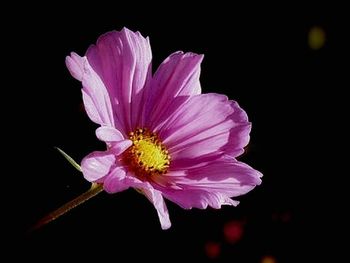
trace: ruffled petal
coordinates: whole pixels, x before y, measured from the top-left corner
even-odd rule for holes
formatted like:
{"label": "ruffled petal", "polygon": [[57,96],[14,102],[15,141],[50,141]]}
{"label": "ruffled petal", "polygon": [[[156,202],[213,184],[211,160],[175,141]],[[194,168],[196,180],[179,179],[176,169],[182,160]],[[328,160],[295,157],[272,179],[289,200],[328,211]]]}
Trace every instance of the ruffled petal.
{"label": "ruffled petal", "polygon": [[126,176],[126,172],[124,168],[122,167],[116,167],[106,178],[104,181],[103,186],[105,191],[109,193],[115,193],[123,191],[129,188],[129,185],[124,182]]}
{"label": "ruffled petal", "polygon": [[176,52],[168,57],[160,66],[154,75],[152,82],[152,93],[147,102],[148,110],[145,114],[149,119],[149,124],[157,123],[161,120],[166,110],[170,105],[174,98],[180,96],[189,96],[196,95],[201,93],[201,86],[199,81],[200,71],[200,65],[203,59],[203,55],[199,55],[191,53]]}
{"label": "ruffled petal", "polygon": [[132,141],[127,139],[125,140],[123,140],[116,143],[113,143],[113,146],[111,147],[111,151],[113,151],[116,156],[117,156],[121,154],[126,150],[132,145]]}
{"label": "ruffled petal", "polygon": [[245,111],[239,106],[237,102],[233,101],[230,101],[233,112],[229,117],[229,119],[233,120],[234,124],[230,130],[230,134],[228,142],[221,150],[227,155],[234,157],[241,155],[244,151],[244,147],[248,145],[250,138],[251,124],[248,120],[248,117]]}
{"label": "ruffled petal", "polygon": [[113,112],[109,95],[107,91],[105,86],[101,80],[99,76],[91,67],[86,57],[81,57],[75,53],[72,52],[71,55],[66,57],[66,65],[73,77],[81,81],[83,86],[83,91],[82,89],[84,105],[87,113],[91,120],[101,125],[114,126],[114,121]]}
{"label": "ruffled petal", "polygon": [[179,178],[177,184],[184,188],[188,187],[192,188],[194,187],[204,189],[217,190],[230,196],[231,198],[245,194],[251,190],[257,185],[261,184],[261,180],[262,174],[258,171],[252,168],[246,164],[226,156],[220,159],[201,167],[188,170],[187,176]]}
{"label": "ruffled petal", "polygon": [[188,191],[180,190],[169,190],[163,193],[164,197],[179,205],[181,207],[185,209],[199,208],[200,209],[206,209],[208,206],[216,209],[220,209],[222,205],[226,205],[237,206],[239,203],[239,201],[233,200],[225,195],[215,192],[209,192],[202,190],[198,190],[194,189],[192,190],[186,190]]}
{"label": "ruffled petal", "polygon": [[72,51],[71,55],[66,57],[66,65],[69,71],[74,78],[80,81],[82,81],[84,73],[84,58],[80,57],[80,56],[73,52]]}
{"label": "ruffled petal", "polygon": [[158,216],[161,224],[162,229],[167,229],[171,227],[171,224],[168,211],[161,192],[153,188],[153,186],[148,182],[141,181],[132,174],[125,175],[125,171],[123,167],[118,167],[108,175],[104,181],[104,189],[110,193],[114,193],[122,191],[132,187],[138,190],[146,196],[149,201],[153,204],[157,211]]}
{"label": "ruffled petal", "polygon": [[158,216],[163,230],[168,229],[171,227],[171,222],[169,216],[168,210],[162,195],[160,191],[157,190],[152,187],[143,188],[142,192],[144,193],[144,194],[153,204],[157,211]]}
{"label": "ruffled petal", "polygon": [[163,230],[167,229],[171,227],[171,224],[167,207],[163,198],[162,193],[158,190],[154,189],[154,188],[149,182],[145,182],[141,181],[137,178],[131,175],[130,175],[125,178],[125,183],[132,187],[137,189],[145,195],[149,201],[153,204],[157,211],[158,216]]}
{"label": "ruffled petal", "polygon": [[124,137],[121,133],[121,132],[116,129],[112,127],[104,126],[100,127],[96,130],[96,135],[99,140],[106,142],[116,142],[120,141],[124,139]]}
{"label": "ruffled petal", "polygon": [[81,168],[85,179],[91,182],[94,182],[102,178],[108,174],[115,163],[116,162],[115,155],[111,152],[107,152],[95,151],[90,154],[83,159],[81,163]]}
{"label": "ruffled petal", "polygon": [[96,151],[90,154],[83,159],[81,163],[81,168],[84,176],[88,181],[93,182],[97,181],[101,182],[100,179],[111,173],[111,171],[119,165],[119,160],[116,159],[116,156],[119,156],[121,154],[132,145],[132,141],[128,140],[122,140],[117,142],[116,142],[106,151]]}
{"label": "ruffled petal", "polygon": [[96,45],[91,45],[86,54],[86,55],[92,67],[102,79],[112,100],[113,107],[116,118],[120,123],[121,129],[124,135],[133,130],[139,121],[143,106],[144,89],[151,78],[151,63],[152,55],[148,37],[144,38],[139,32],[135,33],[125,28],[121,32],[115,31],[106,33],[99,38]]}
{"label": "ruffled petal", "polygon": [[173,181],[176,180],[176,184],[181,190],[162,188],[161,190],[166,198],[178,204],[182,207],[188,209],[194,207],[203,209],[207,207],[208,205],[214,208],[219,208],[223,205],[236,205],[238,203],[230,198],[245,194],[261,183],[261,173],[247,165],[232,158],[226,156],[204,166],[188,170],[186,176],[173,178]]}

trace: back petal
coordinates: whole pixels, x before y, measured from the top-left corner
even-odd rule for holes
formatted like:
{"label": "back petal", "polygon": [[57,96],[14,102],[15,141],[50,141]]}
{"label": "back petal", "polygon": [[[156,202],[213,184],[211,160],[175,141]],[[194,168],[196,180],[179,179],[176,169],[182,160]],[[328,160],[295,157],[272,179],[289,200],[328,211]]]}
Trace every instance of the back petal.
{"label": "back petal", "polygon": [[171,226],[168,210],[162,195],[161,192],[153,188],[149,187],[150,188],[144,188],[142,191],[147,198],[149,199],[156,209],[161,225],[161,226],[163,230],[169,229]]}
{"label": "back petal", "polygon": [[100,77],[105,85],[110,96],[112,105],[116,119],[120,122],[121,130],[125,135],[132,131],[138,123],[143,106],[144,94],[144,90],[151,78],[151,63],[152,55],[148,37],[144,38],[140,33],[136,33],[124,28],[121,32],[115,31],[106,33],[99,38],[96,45],[91,45],[86,54],[90,64]]}
{"label": "back petal", "polygon": [[147,123],[155,124],[159,122],[166,110],[176,97],[183,96],[189,96],[196,95],[201,93],[201,86],[199,81],[200,71],[200,65],[203,59],[203,55],[199,55],[194,53],[190,53],[176,52],[169,56],[160,66],[154,75],[152,82],[152,92],[147,102],[147,108],[146,117],[150,118]]}
{"label": "back petal", "polygon": [[111,104],[109,95],[104,85],[99,76],[91,67],[89,63],[85,57],[81,57],[75,53],[71,53],[71,56],[66,56],[66,63],[67,67],[72,75],[74,77],[82,82],[83,88],[82,92],[83,96],[84,105],[87,113],[91,120],[101,125],[114,126],[114,121],[113,112]]}
{"label": "back petal", "polygon": [[161,192],[153,187],[149,182],[145,182],[140,180],[132,175],[133,174],[129,174],[125,177],[119,175],[115,176],[108,176],[106,180],[104,180],[108,182],[107,188],[110,190],[115,190],[119,191],[120,189],[124,190],[130,187],[132,187],[138,190],[147,197],[148,200],[153,204],[157,211],[158,216],[161,224],[162,229],[167,229],[171,227],[171,224],[167,207],[164,200]]}
{"label": "back petal", "polygon": [[80,57],[80,56],[73,52],[72,51],[71,55],[66,57],[66,65],[69,71],[74,78],[80,81],[82,81],[82,80],[84,73],[84,58]]}

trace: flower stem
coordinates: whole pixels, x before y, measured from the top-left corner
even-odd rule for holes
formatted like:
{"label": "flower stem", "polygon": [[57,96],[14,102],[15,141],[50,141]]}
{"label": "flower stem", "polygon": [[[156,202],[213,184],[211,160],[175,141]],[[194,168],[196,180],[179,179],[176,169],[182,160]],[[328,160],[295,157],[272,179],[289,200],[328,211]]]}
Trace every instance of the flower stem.
{"label": "flower stem", "polygon": [[38,229],[47,224],[53,221],[59,217],[63,215],[72,209],[83,203],[103,191],[103,186],[104,185],[100,184],[93,183],[90,189],[62,206],[54,211],[50,213],[40,220],[31,228],[29,232],[31,232]]}

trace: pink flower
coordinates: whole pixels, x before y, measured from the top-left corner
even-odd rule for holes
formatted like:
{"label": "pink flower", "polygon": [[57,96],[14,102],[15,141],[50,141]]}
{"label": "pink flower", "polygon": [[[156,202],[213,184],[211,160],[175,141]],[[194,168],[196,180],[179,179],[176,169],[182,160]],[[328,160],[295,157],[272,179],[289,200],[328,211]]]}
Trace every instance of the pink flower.
{"label": "pink flower", "polygon": [[235,101],[228,100],[226,96],[218,94],[201,94],[200,75],[200,66],[203,56],[192,53],[176,52],[169,56],[160,66],[153,76],[151,70],[152,55],[149,40],[141,35],[125,28],[119,32],[115,31],[106,33],[99,38],[96,45],[91,45],[83,57],[73,53],[66,58],[66,64],[72,76],[83,83],[82,95],[86,111],[91,120],[100,125],[96,132],[97,137],[108,145],[105,152],[96,151],[83,158],[81,165],[84,176],[88,181],[103,184],[104,190],[109,193],[116,193],[132,187],[145,195],[155,205],[163,230],[171,226],[168,211],[163,196],[186,209],[197,208],[204,209],[208,206],[218,209],[223,205],[235,205],[239,203],[231,198],[247,193],[260,183],[262,174],[244,163],[237,161],[236,157],[242,154],[248,142],[251,126],[246,114]]}

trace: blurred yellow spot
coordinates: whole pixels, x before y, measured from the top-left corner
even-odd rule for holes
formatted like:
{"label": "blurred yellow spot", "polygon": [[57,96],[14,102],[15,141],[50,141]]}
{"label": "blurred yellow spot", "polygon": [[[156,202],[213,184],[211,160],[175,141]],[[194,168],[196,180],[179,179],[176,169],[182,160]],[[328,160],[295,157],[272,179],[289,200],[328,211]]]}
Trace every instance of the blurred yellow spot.
{"label": "blurred yellow spot", "polygon": [[314,50],[318,50],[322,48],[325,44],[326,36],[325,32],[321,27],[315,26],[309,30],[308,37],[308,44],[310,48]]}
{"label": "blurred yellow spot", "polygon": [[264,256],[261,261],[261,263],[277,263],[276,259],[274,257],[270,256]]}

